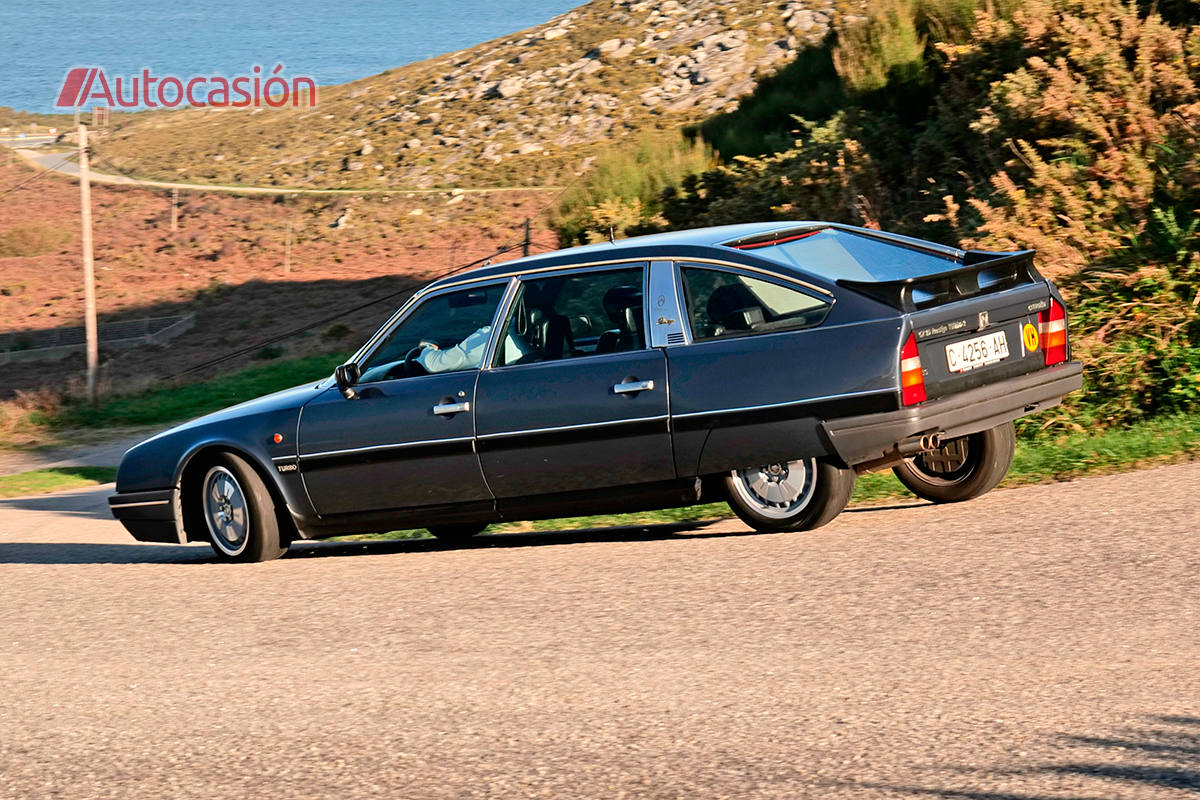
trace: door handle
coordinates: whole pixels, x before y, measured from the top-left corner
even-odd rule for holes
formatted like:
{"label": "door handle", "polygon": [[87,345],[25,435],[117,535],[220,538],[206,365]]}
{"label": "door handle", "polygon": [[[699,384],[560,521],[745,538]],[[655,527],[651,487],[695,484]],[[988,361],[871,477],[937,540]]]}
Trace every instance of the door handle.
{"label": "door handle", "polygon": [[434,406],[432,410],[434,414],[441,415],[452,415],[457,413],[469,411],[470,407],[469,400],[455,403],[441,403]]}
{"label": "door handle", "polygon": [[629,381],[620,383],[613,386],[613,390],[615,394],[632,393],[653,390],[655,385],[653,380],[647,380],[643,381]]}

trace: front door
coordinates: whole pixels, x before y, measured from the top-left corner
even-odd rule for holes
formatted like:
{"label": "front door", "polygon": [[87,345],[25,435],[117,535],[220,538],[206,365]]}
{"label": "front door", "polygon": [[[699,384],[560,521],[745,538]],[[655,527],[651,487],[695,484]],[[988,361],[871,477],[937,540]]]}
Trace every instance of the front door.
{"label": "front door", "polygon": [[300,470],[313,505],[321,516],[351,512],[383,511],[492,502],[473,447],[474,423],[473,396],[478,369],[505,286],[504,282],[435,294],[419,302],[362,361],[362,377],[351,400],[332,387],[303,408],[299,423]]}
{"label": "front door", "polygon": [[476,393],[477,450],[489,485],[497,499],[598,490],[674,479],[675,475],[667,417],[666,360],[661,350],[645,348],[644,265],[555,275],[523,282],[512,304],[492,368],[481,371]]}

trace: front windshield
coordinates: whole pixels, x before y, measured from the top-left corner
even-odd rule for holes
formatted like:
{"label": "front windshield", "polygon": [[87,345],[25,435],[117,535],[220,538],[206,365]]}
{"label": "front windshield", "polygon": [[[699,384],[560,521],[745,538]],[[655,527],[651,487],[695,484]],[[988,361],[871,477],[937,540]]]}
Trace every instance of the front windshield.
{"label": "front windshield", "polygon": [[362,383],[403,377],[414,372],[402,370],[406,357],[419,355],[421,349],[438,349],[449,352],[463,343],[472,343],[464,351],[466,357],[453,363],[453,370],[478,368],[483,348],[475,345],[480,338],[486,345],[487,333],[506,285],[502,282],[436,295],[424,300],[395,327],[386,336],[362,365]]}

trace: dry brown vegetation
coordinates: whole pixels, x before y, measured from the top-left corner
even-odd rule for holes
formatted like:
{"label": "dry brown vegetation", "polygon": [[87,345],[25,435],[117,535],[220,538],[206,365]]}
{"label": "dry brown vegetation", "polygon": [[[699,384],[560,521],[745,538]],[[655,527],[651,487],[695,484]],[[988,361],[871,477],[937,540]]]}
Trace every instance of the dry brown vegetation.
{"label": "dry brown vegetation", "polygon": [[[161,190],[97,185],[92,188],[98,304],[101,322],[196,312],[197,327],[166,347],[102,352],[105,379],[117,386],[171,373],[406,286],[520,240],[524,217],[537,218],[553,195],[539,192],[478,195],[241,197],[186,192],[181,195],[178,231],[170,231],[170,193]],[[50,174],[0,200],[0,242],[37,242],[39,246],[25,255],[0,256],[0,333],[53,329],[82,325],[83,295],[79,256],[78,184]],[[277,357],[350,349],[395,307],[386,302],[346,319],[337,327],[278,345]],[[42,387],[62,389],[81,371],[81,357],[62,361],[0,366],[3,394]],[[31,176],[29,167],[0,167],[0,186],[11,186]],[[537,251],[555,247],[555,236],[536,221],[532,232]],[[290,265],[285,272],[285,242],[292,226]],[[60,237],[48,250],[43,230]]]}

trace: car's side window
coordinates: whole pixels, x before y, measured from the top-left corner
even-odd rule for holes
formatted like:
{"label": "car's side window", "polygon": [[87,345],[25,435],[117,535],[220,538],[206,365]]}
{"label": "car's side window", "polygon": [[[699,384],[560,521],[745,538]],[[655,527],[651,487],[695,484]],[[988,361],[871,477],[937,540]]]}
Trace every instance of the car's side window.
{"label": "car's side window", "polygon": [[533,363],[598,354],[638,350],[645,347],[643,316],[643,293],[644,270],[640,267],[608,270],[523,280],[504,324],[504,337],[496,353],[495,366]]}
{"label": "car's side window", "polygon": [[432,373],[475,369],[479,367],[488,343],[494,316],[507,284],[502,282],[433,296],[423,301],[390,332],[362,366],[361,382],[380,381]]}
{"label": "car's side window", "polygon": [[684,266],[680,270],[694,341],[710,340],[714,338],[800,329],[820,324],[828,313],[830,303],[795,288],[736,272],[716,269]]}

